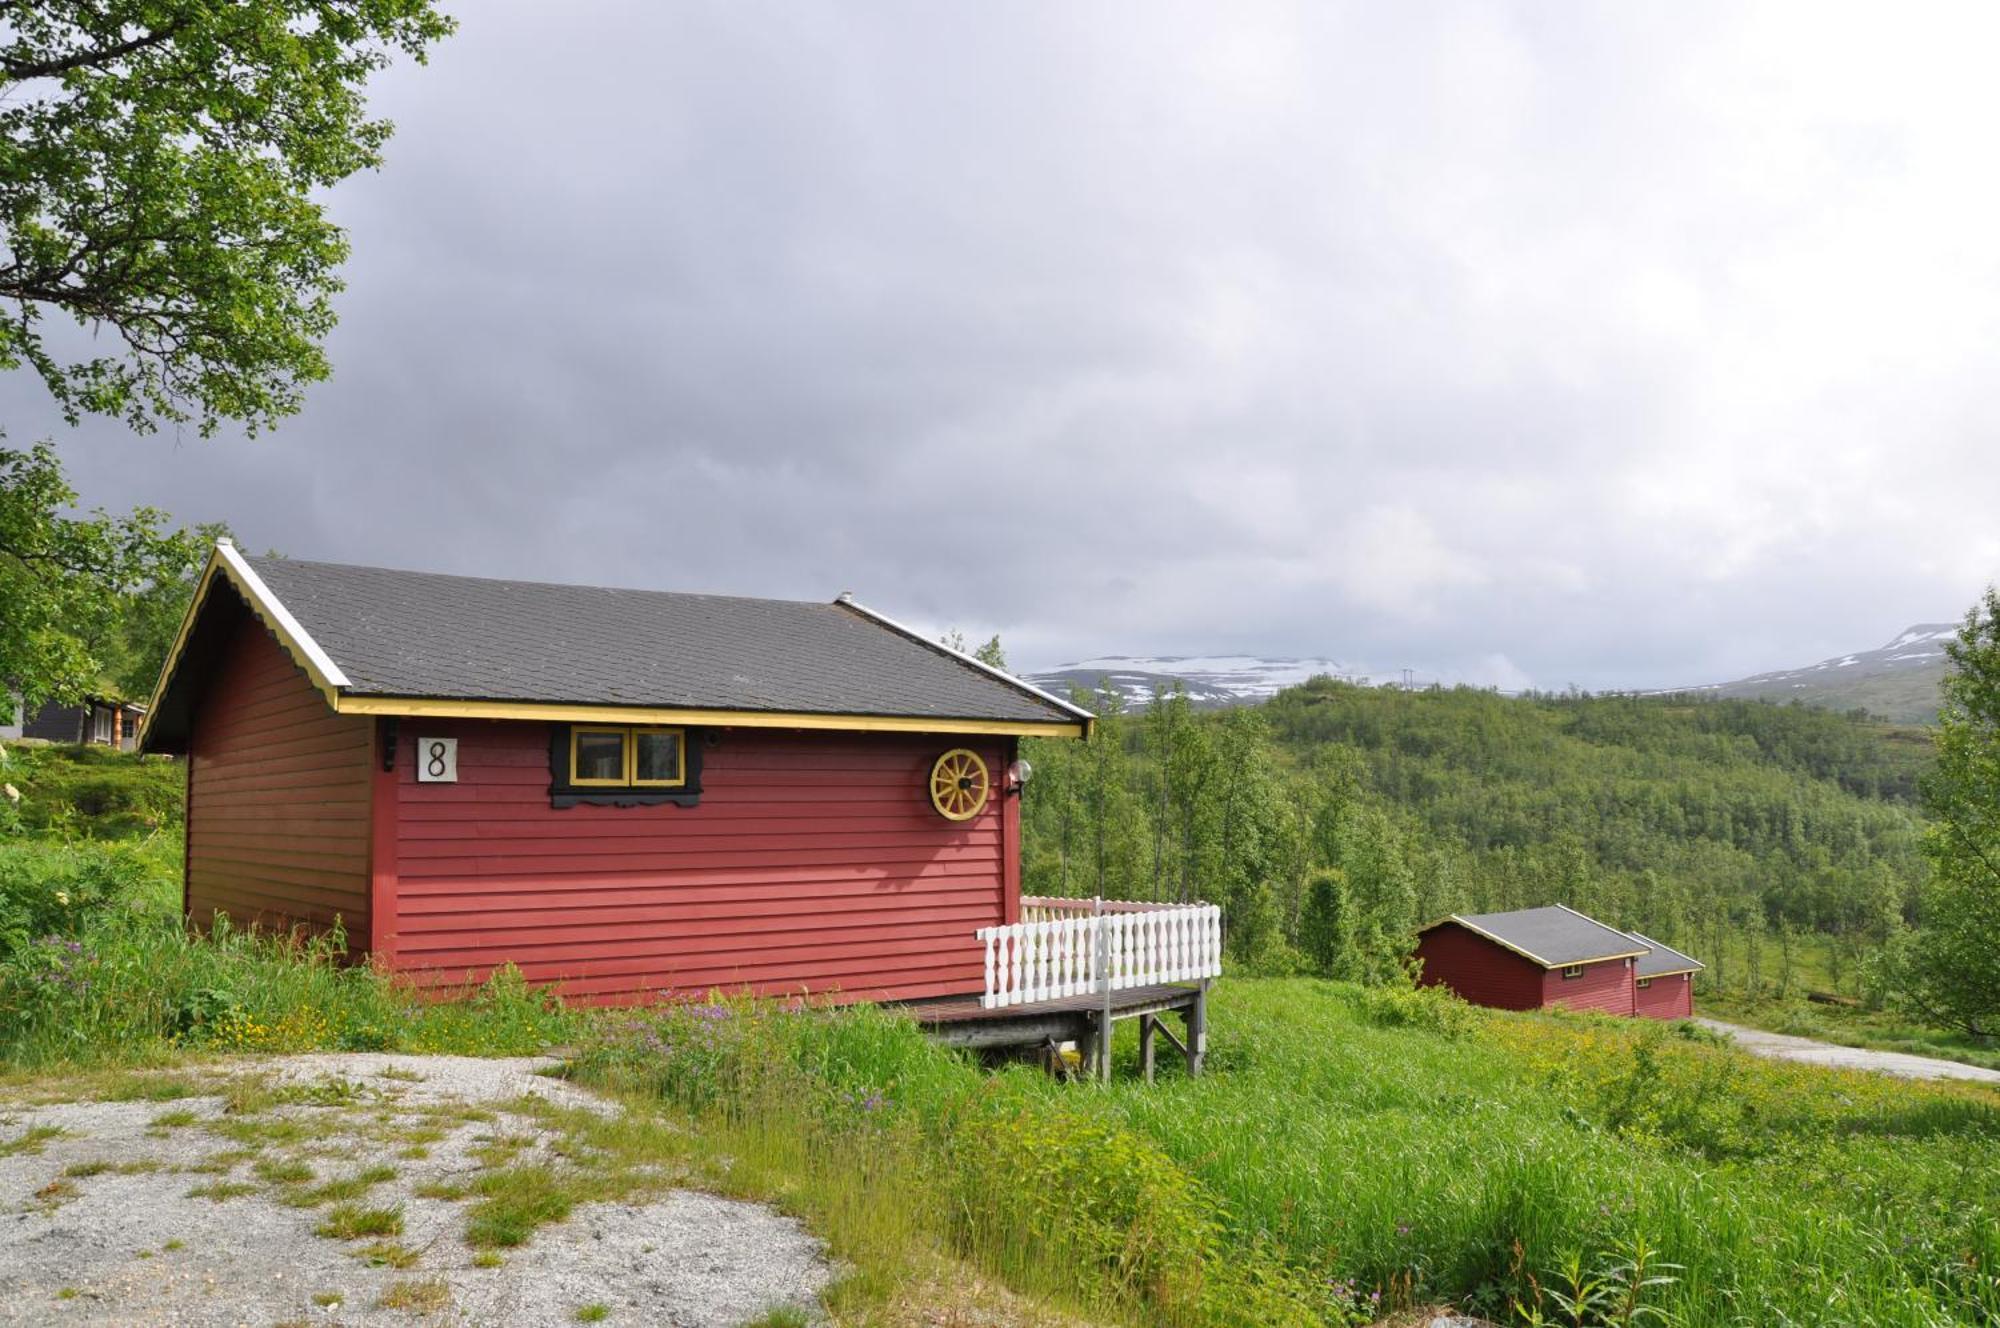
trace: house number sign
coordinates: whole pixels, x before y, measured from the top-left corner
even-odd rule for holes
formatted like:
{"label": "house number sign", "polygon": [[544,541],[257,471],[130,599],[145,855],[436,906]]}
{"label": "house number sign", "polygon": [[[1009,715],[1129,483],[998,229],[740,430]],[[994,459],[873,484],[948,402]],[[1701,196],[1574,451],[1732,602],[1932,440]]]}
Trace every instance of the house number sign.
{"label": "house number sign", "polygon": [[418,782],[457,782],[457,738],[421,737],[416,741],[416,765]]}

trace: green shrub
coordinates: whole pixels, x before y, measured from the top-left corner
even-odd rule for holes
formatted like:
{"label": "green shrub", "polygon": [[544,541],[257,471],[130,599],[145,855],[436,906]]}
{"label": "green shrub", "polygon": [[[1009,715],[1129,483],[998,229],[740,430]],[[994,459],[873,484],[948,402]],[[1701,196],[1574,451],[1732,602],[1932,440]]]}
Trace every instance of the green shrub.
{"label": "green shrub", "polygon": [[0,762],[0,778],[16,787],[21,796],[16,806],[23,829],[69,837],[108,839],[178,832],[183,823],[185,766],[164,758],[136,755],[96,746],[12,747],[7,747]]}
{"label": "green shrub", "polygon": [[1465,1038],[1480,1029],[1482,1017],[1476,1009],[1443,986],[1391,985],[1351,988],[1350,993],[1362,1015],[1372,1023],[1382,1027],[1419,1029],[1450,1038]]}
{"label": "green shrub", "polygon": [[504,968],[465,1001],[437,1001],[368,967],[347,962],[340,930],[314,935],[235,930],[220,917],[209,935],[192,934],[174,921],[139,915],[111,915],[68,936],[38,937],[0,962],[0,1057],[20,1065],[144,1062],[187,1048],[236,1052],[385,1049],[476,1054],[528,1054],[569,1039],[586,1018]]}
{"label": "green shrub", "polygon": [[0,840],[0,960],[35,941],[52,936],[73,938],[98,925],[163,916],[162,902],[177,896],[178,864],[167,855],[178,847],[158,840],[107,844],[92,843],[56,844],[30,839]]}

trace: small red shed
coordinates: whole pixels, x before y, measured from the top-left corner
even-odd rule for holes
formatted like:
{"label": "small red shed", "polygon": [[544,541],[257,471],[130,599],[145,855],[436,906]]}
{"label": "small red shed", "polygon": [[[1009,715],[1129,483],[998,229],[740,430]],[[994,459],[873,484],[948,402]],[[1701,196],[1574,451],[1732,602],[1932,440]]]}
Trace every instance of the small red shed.
{"label": "small red shed", "polygon": [[981,993],[984,952],[975,929],[1019,920],[1019,738],[1088,736],[1090,713],[930,640],[844,597],[819,603],[548,585],[245,556],[225,541],[214,550],[157,688],[141,745],[188,758],[186,912],[200,924],[225,911],[237,925],[345,927],[352,953],[443,986],[480,981],[505,962],[577,999],[608,1003],[720,988],[888,999]]}
{"label": "small red shed", "polygon": [[[1451,916],[1421,930],[1417,949],[1423,985],[1444,985],[1468,1001],[1498,1008],[1520,1010],[1559,1007],[1624,1015],[1647,1014],[1670,1019],[1692,1014],[1690,975],[1701,965],[1676,951],[1608,926],[1562,904],[1507,912]],[[1681,989],[1679,1001],[1670,999],[1677,984]]]}
{"label": "small red shed", "polygon": [[1634,963],[1634,1014],[1652,1018],[1671,1019],[1691,1018],[1693,1014],[1692,977],[1706,966],[1687,955],[1637,932],[1631,932],[1631,938],[1648,947],[1649,952]]}

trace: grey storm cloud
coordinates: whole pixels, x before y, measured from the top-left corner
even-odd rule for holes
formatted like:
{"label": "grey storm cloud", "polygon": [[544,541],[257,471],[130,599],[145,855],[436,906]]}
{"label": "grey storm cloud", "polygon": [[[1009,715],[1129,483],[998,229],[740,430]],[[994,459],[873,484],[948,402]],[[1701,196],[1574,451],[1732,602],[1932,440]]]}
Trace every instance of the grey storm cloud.
{"label": "grey storm cloud", "polygon": [[809,597],[845,590],[913,622],[1002,634],[1017,665],[1115,653],[1321,654],[1511,685],[1639,686],[1710,680],[1874,644],[1910,621],[1955,616],[2000,569],[1997,457],[2000,183],[1986,167],[2000,89],[1983,70],[1991,10],[1880,15],[1816,5],[1332,5],[535,4],[477,0],[428,68],[398,67],[377,81],[373,104],[399,125],[384,168],[330,197],[354,244],[328,381],[284,427],[260,439],[134,438],[103,422],[69,430],[22,374],[0,382],[9,437],[54,436],[86,501],[230,522],[250,546],[315,557],[494,575]]}

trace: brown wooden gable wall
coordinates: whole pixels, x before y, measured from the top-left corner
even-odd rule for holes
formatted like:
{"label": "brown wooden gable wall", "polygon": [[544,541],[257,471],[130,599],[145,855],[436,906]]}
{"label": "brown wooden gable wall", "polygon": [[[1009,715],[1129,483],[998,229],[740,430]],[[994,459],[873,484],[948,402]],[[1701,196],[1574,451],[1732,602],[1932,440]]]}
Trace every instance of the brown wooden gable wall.
{"label": "brown wooden gable wall", "polygon": [[205,927],[219,910],[236,925],[329,927],[338,916],[356,953],[366,949],[369,937],[369,775],[373,731],[369,720],[336,714],[260,622],[246,617],[236,628],[196,710],[189,755],[187,908],[192,920]]}

